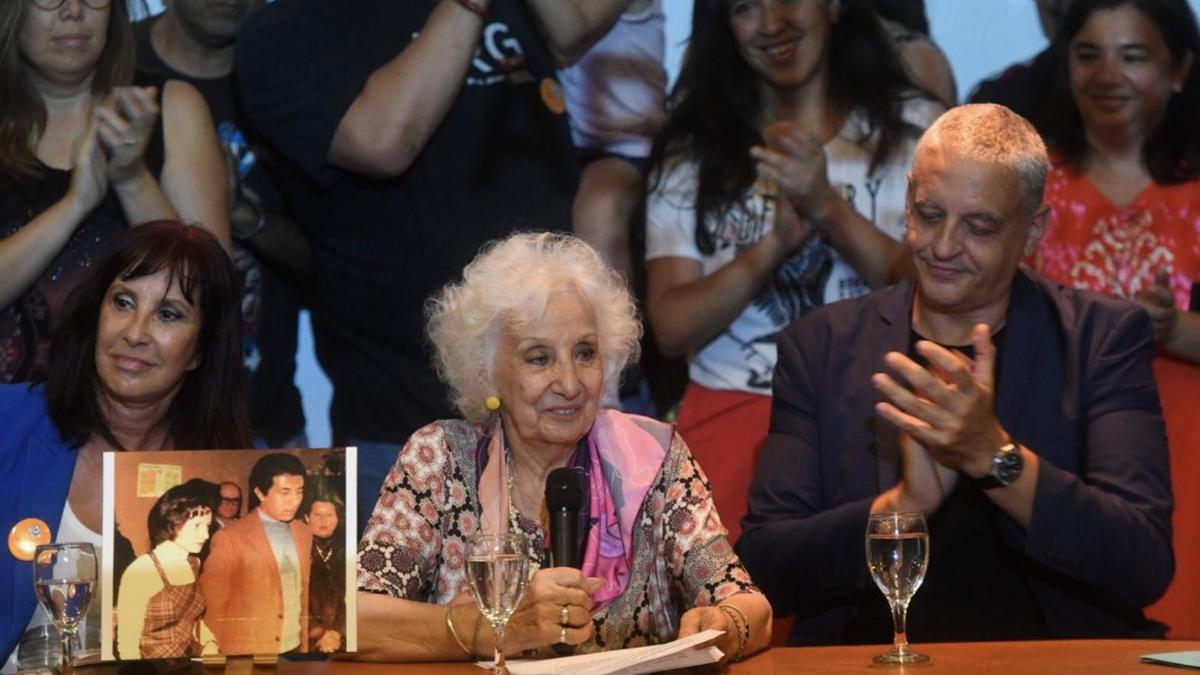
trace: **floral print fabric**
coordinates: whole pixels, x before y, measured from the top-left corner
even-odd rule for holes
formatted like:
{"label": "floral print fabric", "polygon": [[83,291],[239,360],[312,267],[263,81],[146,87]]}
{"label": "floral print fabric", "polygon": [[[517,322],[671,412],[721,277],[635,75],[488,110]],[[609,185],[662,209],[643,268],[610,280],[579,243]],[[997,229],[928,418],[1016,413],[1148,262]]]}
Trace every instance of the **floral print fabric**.
{"label": "floral print fabric", "polygon": [[[464,539],[477,530],[479,509],[476,485],[475,449],[481,431],[464,421],[440,421],[416,431],[399,454],[365,530],[358,552],[358,588],[416,601],[444,604],[466,590]],[[643,504],[635,536],[631,579],[623,594],[594,616],[594,640],[577,648],[579,652],[625,648],[674,640],[680,615],[690,607],[714,605],[739,592],[758,592],[729,544],[709,493],[709,483],[680,437],[676,433],[658,478]],[[540,524],[521,516],[514,524],[530,540],[530,554],[539,564],[546,564],[546,538]]]}

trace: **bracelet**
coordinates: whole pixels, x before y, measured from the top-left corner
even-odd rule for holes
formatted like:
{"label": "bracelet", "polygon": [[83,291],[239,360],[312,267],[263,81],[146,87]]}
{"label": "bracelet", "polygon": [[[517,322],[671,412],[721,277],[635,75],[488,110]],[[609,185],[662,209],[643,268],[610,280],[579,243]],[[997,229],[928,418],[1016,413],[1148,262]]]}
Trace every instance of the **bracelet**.
{"label": "bracelet", "polygon": [[737,662],[741,661],[744,655],[745,646],[748,641],[750,632],[748,620],[742,611],[734,605],[720,604],[716,607],[725,613],[734,624],[737,631],[738,642],[737,653],[732,657],[732,662]]}
{"label": "bracelet", "polygon": [[[453,605],[448,605],[445,616],[445,621],[450,634],[454,640],[463,651],[466,652],[469,658],[474,658],[474,651],[469,649],[462,641],[457,634],[452,621],[452,613]],[[478,622],[476,625],[476,630],[478,630]]]}
{"label": "bracelet", "polygon": [[472,659],[476,658],[477,653],[477,649],[483,615],[481,611],[477,616],[474,623],[473,634],[470,649],[470,656]]}
{"label": "bracelet", "polygon": [[478,16],[485,24],[489,19],[488,10],[485,8],[475,0],[455,0],[459,5]]}

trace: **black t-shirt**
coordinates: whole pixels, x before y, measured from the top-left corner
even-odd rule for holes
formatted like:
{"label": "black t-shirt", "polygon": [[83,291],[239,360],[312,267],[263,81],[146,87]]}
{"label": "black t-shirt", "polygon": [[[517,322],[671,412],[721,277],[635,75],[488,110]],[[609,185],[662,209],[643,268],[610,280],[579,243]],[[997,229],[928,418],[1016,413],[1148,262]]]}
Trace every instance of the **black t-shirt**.
{"label": "black t-shirt", "polygon": [[1047,98],[1055,85],[1054,62],[1051,50],[1048,48],[1037,54],[1031,61],[1014,64],[995,77],[981,81],[969,96],[969,103],[995,103],[1004,105],[1032,122],[1037,122],[1041,111],[1048,102]]}
{"label": "black t-shirt", "polygon": [[411,432],[434,419],[453,415],[444,390],[432,370],[431,351],[424,337],[423,302],[447,282],[456,279],[483,243],[518,230],[568,229],[576,181],[565,116],[551,109],[558,95],[553,66],[522,1],[496,1],[473,66],[446,117],[409,169],[398,178],[376,179],[342,170],[325,161],[337,126],[373,72],[400,54],[422,27],[436,3],[431,0],[288,0],[268,5],[251,19],[237,43],[237,74],[249,121],[293,164],[284,188],[314,243],[318,278],[314,314],[318,355],[335,388],[331,416],[336,443],[351,437],[401,443]]}
{"label": "black t-shirt", "polygon": [[[269,266],[261,261],[246,247],[235,241],[233,245],[233,257],[243,282],[242,311],[244,335],[244,361],[250,381],[249,412],[253,432],[272,447],[280,447],[304,430],[305,421],[299,392],[294,383],[298,315],[300,307],[298,293]],[[277,179],[255,151],[255,140],[248,137],[236,97],[236,89],[232,76],[219,78],[193,78],[174,70],[161,59],[151,44],[150,29],[154,18],[135,24],[138,72],[137,83],[159,85],[167,79],[183,80],[196,87],[209,105],[220,142],[234,153],[242,181],[261,198],[264,208],[273,212],[285,211],[276,183]]]}
{"label": "black t-shirt", "polygon": [[[954,489],[935,513],[927,519],[930,536],[930,556],[925,580],[912,599],[908,616],[908,638],[914,642],[1049,639],[1043,614],[1030,588],[1026,572],[1031,566],[1020,551],[1014,550],[1003,541],[997,519],[1003,517],[975,480],[961,476]],[[892,633],[892,619],[884,595],[872,584],[860,599],[858,615],[847,625],[846,642],[875,643],[888,641]],[[924,339],[911,329],[907,354],[924,365],[924,360],[915,350],[916,341]],[[1002,329],[991,338],[999,356],[1004,337]],[[951,348],[973,359],[975,350],[969,345]]]}

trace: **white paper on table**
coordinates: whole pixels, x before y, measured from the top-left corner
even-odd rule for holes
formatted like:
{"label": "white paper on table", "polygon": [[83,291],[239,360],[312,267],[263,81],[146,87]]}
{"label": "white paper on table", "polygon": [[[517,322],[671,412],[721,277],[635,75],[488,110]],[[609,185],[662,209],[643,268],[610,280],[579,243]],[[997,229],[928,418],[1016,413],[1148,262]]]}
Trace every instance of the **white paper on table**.
{"label": "white paper on table", "polygon": [[[724,654],[714,646],[698,647],[719,637],[724,631],[710,629],[685,638],[664,644],[550,659],[534,660],[516,660],[507,662],[508,670],[514,675],[607,675],[617,673],[624,675],[635,675],[717,663]],[[483,668],[492,668],[492,661],[481,661],[476,664]]]}

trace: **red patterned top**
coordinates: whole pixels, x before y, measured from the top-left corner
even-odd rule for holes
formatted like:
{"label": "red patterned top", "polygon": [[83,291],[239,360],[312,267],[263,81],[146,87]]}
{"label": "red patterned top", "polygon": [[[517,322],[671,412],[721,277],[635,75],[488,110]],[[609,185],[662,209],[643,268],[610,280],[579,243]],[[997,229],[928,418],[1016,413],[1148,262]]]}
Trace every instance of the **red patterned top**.
{"label": "red patterned top", "polygon": [[[464,550],[466,537],[477,531],[479,513],[475,460],[479,429],[463,421],[441,421],[415,432],[398,455],[367,525],[358,553],[358,588],[417,601],[445,604],[467,589]],[[676,433],[654,486],[647,495],[641,511],[641,526],[634,538],[632,575],[622,595],[592,617],[595,630],[592,641],[576,648],[579,653],[667,642],[677,637],[679,616],[689,607],[714,605],[739,592],[758,592],[729,544],[711,499],[709,483],[680,437]],[[535,561],[544,547],[545,536],[539,524],[523,517],[513,524],[527,536]]]}
{"label": "red patterned top", "polygon": [[1045,200],[1052,210],[1050,223],[1037,249],[1026,261],[1029,266],[1047,278],[1071,287],[1098,290],[1116,296],[1130,298],[1153,283],[1157,270],[1166,269],[1170,272],[1170,284],[1180,310],[1188,307],[1191,284],[1200,279],[1200,180],[1174,185],[1149,184],[1126,208],[1118,208],[1085,176],[1058,164],[1048,175]]}

